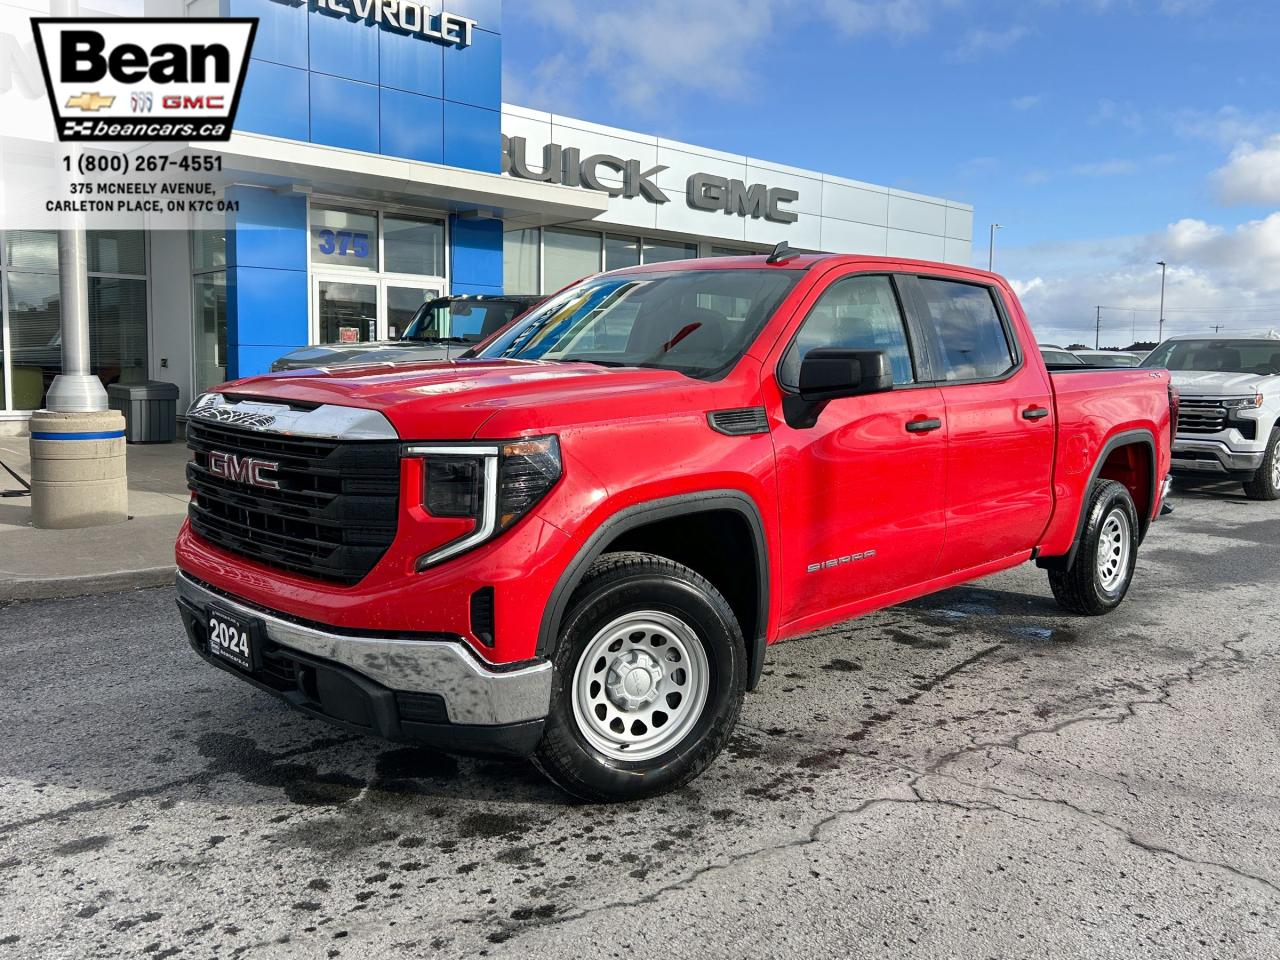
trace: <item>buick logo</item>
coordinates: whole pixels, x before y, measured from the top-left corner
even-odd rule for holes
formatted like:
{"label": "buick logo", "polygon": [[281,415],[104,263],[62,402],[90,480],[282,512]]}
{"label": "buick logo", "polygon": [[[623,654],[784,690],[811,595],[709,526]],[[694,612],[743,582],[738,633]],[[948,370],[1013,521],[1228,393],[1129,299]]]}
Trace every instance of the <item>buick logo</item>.
{"label": "buick logo", "polygon": [[229,453],[218,451],[211,451],[208,456],[210,473],[225,479],[252,486],[275,490],[280,489],[280,482],[264,474],[273,473],[279,469],[279,462],[250,457],[242,457]]}

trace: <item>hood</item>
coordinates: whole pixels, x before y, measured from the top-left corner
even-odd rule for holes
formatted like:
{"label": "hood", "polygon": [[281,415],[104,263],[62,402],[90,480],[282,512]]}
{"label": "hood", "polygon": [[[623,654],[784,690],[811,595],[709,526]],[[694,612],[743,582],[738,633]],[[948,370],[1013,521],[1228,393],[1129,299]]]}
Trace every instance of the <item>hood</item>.
{"label": "hood", "polygon": [[707,392],[715,393],[721,385],[695,380],[678,372],[646,368],[606,368],[595,364],[508,360],[465,360],[461,361],[374,367],[364,366],[281,373],[234,382],[219,389],[243,397],[331,404],[378,410],[388,418],[404,440],[471,439],[483,429],[486,436],[513,436],[556,429],[578,423],[669,416],[683,412],[713,410]]}
{"label": "hood", "polygon": [[1188,396],[1219,396],[1246,395],[1265,390],[1277,383],[1280,378],[1245,373],[1191,371],[1171,371],[1172,382],[1181,394]]}
{"label": "hood", "polygon": [[311,346],[292,351],[275,362],[280,369],[295,370],[350,364],[423,362],[448,359],[451,351],[458,354],[468,348],[461,344],[439,344],[410,341],[377,341],[354,344],[340,344]]}

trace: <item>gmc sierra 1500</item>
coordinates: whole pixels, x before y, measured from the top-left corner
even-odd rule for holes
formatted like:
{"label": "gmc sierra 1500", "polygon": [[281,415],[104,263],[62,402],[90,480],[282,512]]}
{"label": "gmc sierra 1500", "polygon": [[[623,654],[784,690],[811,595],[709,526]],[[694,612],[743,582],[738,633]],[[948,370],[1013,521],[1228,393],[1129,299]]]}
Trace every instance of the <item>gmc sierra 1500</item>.
{"label": "gmc sierra 1500", "polygon": [[179,603],[192,647],[210,662],[311,712],[358,731],[455,750],[487,750],[529,756],[560,786],[586,800],[617,800],[653,794],[688,782],[716,758],[762,668],[767,644],[1032,560],[1047,568],[1053,593],[1068,611],[1101,615],[1119,605],[1130,586],[1138,547],[1159,510],[1169,469],[1173,394],[1165,370],[1046,371],[1025,315],[1007,282],[992,274],[953,265],[856,256],[802,255],[780,249],[773,256],[690,261],[604,273],[565,290],[458,362],[271,375],[228,384],[194,402],[188,426],[192,504],[177,545]]}

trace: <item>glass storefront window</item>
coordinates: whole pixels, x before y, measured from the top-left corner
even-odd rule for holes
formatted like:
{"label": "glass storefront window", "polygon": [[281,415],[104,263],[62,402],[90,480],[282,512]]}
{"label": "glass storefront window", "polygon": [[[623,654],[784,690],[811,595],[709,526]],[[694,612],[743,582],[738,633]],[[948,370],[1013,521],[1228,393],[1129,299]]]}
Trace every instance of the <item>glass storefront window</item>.
{"label": "glass storefront window", "polygon": [[399,339],[406,331],[420,307],[428,300],[438,297],[441,293],[437,288],[403,287],[388,285],[386,289],[388,339]]}
{"label": "glass storefront window", "polygon": [[643,263],[650,264],[668,262],[685,259],[697,258],[697,245],[656,240],[646,239],[643,245]]}
{"label": "glass storefront window", "polygon": [[638,239],[608,235],[605,238],[605,270],[608,271],[640,265],[640,243]]}
{"label": "glass storefront window", "polygon": [[48,386],[61,369],[60,303],[59,279],[57,273],[25,273],[10,271],[8,275],[8,293],[10,345],[10,367],[13,409],[32,410],[42,408]]}
{"label": "glass storefront window", "polygon": [[193,277],[195,322],[195,390],[200,393],[227,380],[227,305],[226,272],[218,271]]}
{"label": "glass storefront window", "polygon": [[384,272],[430,276],[443,276],[445,271],[445,224],[439,220],[413,219],[389,215],[383,218]]}
{"label": "glass storefront window", "polygon": [[5,235],[5,264],[11,268],[56,272],[58,268],[57,236],[55,231],[8,231]]}
{"label": "glass storefront window", "polygon": [[378,270],[377,218],[375,213],[313,206],[311,210],[311,260],[315,264],[364,270],[374,272]]}
{"label": "glass storefront window", "polygon": [[372,341],[377,338],[377,288],[376,284],[321,280],[317,282],[318,302],[318,312],[321,343],[351,343]]}
{"label": "glass storefront window", "polygon": [[199,271],[226,267],[226,230],[200,230],[192,233],[193,269]]}
{"label": "glass storefront window", "polygon": [[146,281],[141,279],[126,279],[89,276],[89,297],[91,369],[105,383],[139,384],[147,381],[147,342]]}
{"label": "glass storefront window", "polygon": [[557,290],[585,277],[600,272],[602,234],[545,227],[543,252],[544,260],[544,290]]}
{"label": "glass storefront window", "polygon": [[503,252],[504,268],[504,292],[511,294],[535,294],[541,291],[539,275],[540,232],[536,227],[505,232]]}
{"label": "glass storefront window", "polygon": [[144,235],[142,231],[89,231],[87,235],[88,245],[88,271],[115,274],[142,275],[146,274],[146,256]]}

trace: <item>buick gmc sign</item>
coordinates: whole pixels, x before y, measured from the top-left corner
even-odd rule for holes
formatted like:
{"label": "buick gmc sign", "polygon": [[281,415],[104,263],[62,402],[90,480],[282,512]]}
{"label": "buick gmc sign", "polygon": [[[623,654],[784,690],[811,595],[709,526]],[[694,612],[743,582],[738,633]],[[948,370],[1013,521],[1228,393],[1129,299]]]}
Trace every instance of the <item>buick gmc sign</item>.
{"label": "buick gmc sign", "polygon": [[91,19],[75,18],[32,18],[35,39],[59,138],[64,141],[223,141],[230,137],[258,20],[254,19],[134,18]]}
{"label": "buick gmc sign", "polygon": [[[503,135],[503,170],[518,178],[595,190],[617,197],[630,198],[642,197],[651,203],[661,205],[670,202],[670,197],[653,179],[669,167],[660,164],[645,169],[640,161],[607,154],[584,155],[579,148],[550,143],[543,147],[539,170],[529,164],[527,139]],[[800,199],[797,191],[721,177],[706,173],[694,173],[687,179],[685,193],[686,203],[692,209],[788,224],[797,222],[798,214],[784,207]]]}

